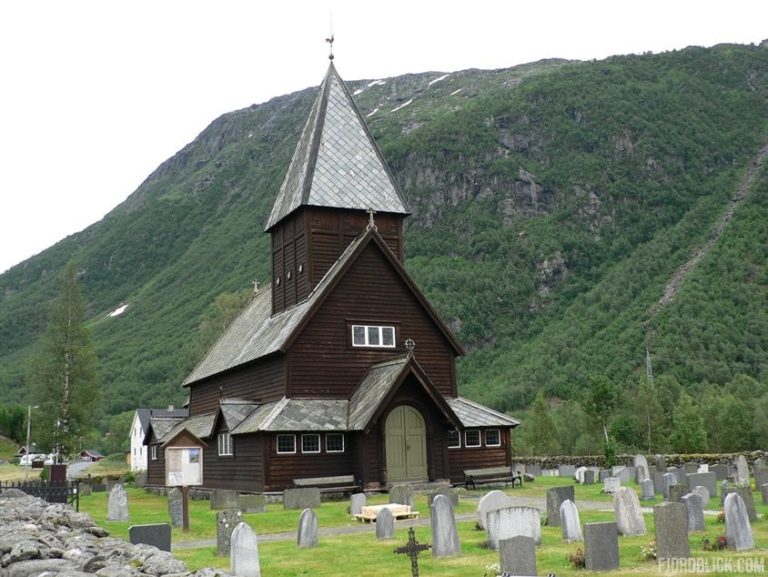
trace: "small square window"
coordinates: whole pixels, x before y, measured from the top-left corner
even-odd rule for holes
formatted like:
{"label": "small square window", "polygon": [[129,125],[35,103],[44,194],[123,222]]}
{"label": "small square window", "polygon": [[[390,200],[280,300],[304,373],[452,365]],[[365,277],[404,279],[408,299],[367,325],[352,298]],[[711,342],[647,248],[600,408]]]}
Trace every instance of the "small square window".
{"label": "small square window", "polygon": [[455,429],[448,431],[447,437],[448,441],[448,448],[461,448],[461,439],[459,431]]}
{"label": "small square window", "polygon": [[394,327],[382,327],[382,345],[386,347],[394,347],[395,343],[394,331]]}
{"label": "small square window", "polygon": [[344,452],[344,437],[343,433],[326,433],[325,438],[326,452],[333,453]]}
{"label": "small square window", "polygon": [[366,327],[357,325],[353,327],[353,346],[366,346],[366,337],[365,339],[366,332]]}
{"label": "small square window", "polygon": [[485,431],[485,446],[496,447],[502,446],[501,445],[500,431],[497,429],[489,429]]}
{"label": "small square window", "polygon": [[303,434],[301,437],[302,453],[320,453],[320,434]]}
{"label": "small square window", "polygon": [[380,327],[371,326],[367,327],[368,333],[368,346],[379,346],[380,342],[379,341],[379,331]]}
{"label": "small square window", "polygon": [[296,436],[292,434],[278,434],[276,442],[277,442],[277,454],[292,454],[296,453]]}
{"label": "small square window", "polygon": [[465,447],[481,447],[481,439],[480,430],[475,429],[465,431]]}

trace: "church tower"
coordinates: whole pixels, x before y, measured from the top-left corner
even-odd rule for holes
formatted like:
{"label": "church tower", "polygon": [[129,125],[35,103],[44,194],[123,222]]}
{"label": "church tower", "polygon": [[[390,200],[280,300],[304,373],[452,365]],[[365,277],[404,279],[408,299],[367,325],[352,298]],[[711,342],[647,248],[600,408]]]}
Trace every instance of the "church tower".
{"label": "church tower", "polygon": [[272,314],[276,314],[306,299],[353,239],[372,224],[401,263],[404,258],[403,235],[403,220],[410,213],[406,203],[346,86],[331,62],[305,125],[265,228],[272,236]]}

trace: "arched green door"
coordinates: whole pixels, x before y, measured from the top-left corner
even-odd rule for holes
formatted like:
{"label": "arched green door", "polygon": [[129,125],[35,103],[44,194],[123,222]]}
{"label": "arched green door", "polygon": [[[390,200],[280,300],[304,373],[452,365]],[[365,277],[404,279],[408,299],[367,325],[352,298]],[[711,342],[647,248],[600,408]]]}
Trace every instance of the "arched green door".
{"label": "arched green door", "polygon": [[427,480],[427,468],[428,464],[425,421],[419,411],[409,405],[402,405],[395,408],[387,418],[385,426],[385,435],[387,470],[388,482],[423,480]]}

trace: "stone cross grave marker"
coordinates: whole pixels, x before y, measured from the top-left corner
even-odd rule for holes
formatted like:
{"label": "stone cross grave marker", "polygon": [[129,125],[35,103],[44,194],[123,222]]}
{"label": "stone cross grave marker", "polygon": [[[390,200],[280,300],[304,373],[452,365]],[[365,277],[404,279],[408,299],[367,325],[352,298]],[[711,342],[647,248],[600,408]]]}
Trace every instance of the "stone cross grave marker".
{"label": "stone cross grave marker", "polygon": [[297,538],[297,544],[299,548],[312,548],[318,545],[318,524],[317,517],[313,510],[309,508],[303,510],[300,516]]}
{"label": "stone cross grave marker", "polygon": [[394,550],[394,554],[404,554],[408,556],[411,561],[412,577],[419,577],[418,558],[420,552],[430,549],[431,545],[418,543],[415,537],[415,531],[412,526],[409,530],[409,536],[408,541],[405,546],[399,547]]}
{"label": "stone cross grave marker", "polygon": [[121,484],[115,484],[110,491],[108,499],[108,507],[107,520],[112,521],[129,521],[128,504],[128,498],[124,486]]}
{"label": "stone cross grave marker", "polygon": [[260,577],[260,561],[258,547],[258,539],[256,534],[250,526],[241,521],[235,528],[231,537],[231,549],[230,560],[231,574],[236,577]]}
{"label": "stone cross grave marker", "polygon": [[444,495],[437,495],[434,499],[431,508],[431,521],[433,545],[432,550],[433,557],[440,557],[460,554],[460,546],[456,522],[452,504],[450,498]]}

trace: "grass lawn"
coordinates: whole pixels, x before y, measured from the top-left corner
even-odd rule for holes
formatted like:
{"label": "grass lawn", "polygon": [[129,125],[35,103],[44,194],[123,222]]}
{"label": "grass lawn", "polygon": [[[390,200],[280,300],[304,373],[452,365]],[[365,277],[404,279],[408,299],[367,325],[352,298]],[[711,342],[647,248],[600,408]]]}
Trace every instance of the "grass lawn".
{"label": "grass lawn", "polygon": [[[263,577],[366,575],[401,577],[410,573],[410,564],[407,557],[393,553],[395,547],[400,546],[407,540],[407,528],[397,525],[394,540],[378,541],[373,532],[321,537],[318,547],[311,549],[297,549],[294,539],[283,541],[262,541],[259,545]],[[487,567],[499,561],[498,554],[485,546],[485,532],[477,529],[474,521],[459,521],[458,526],[463,555],[451,558],[433,559],[428,552],[419,559],[420,574],[453,577],[494,575]],[[99,492],[81,499],[81,510],[91,513],[95,520],[116,536],[127,537],[128,527],[134,524],[168,522],[167,499],[129,487],[128,493],[131,521],[123,523],[106,521],[107,494]],[[752,524],[757,547],[755,551],[736,553],[728,551],[704,552],[700,541],[705,535],[712,541],[725,530],[713,515],[706,515],[706,532],[690,535],[691,556],[715,563],[726,559],[765,564],[768,553],[768,506],[761,504],[760,493],[755,492],[755,502],[764,517]],[[553,571],[558,576],[589,576],[590,572],[570,567],[565,556],[584,546],[580,543],[568,544],[561,542],[561,528],[542,526],[542,545],[536,550],[539,575]],[[621,570],[608,573],[615,576],[670,574],[654,562],[641,560],[641,549],[653,540],[654,529],[652,512],[644,516],[649,535],[638,537],[620,537]],[[245,519],[259,535],[296,531],[300,511],[283,511],[281,504],[270,504],[266,513],[246,514]],[[179,529],[173,529],[173,543],[215,539],[215,511],[209,510],[209,501],[191,501],[190,530],[186,535]],[[588,501],[603,503],[608,510],[579,509],[582,523],[613,520],[612,497],[600,493],[600,485],[584,486],[576,485],[576,503]],[[229,558],[215,557],[215,546],[176,550],[173,555],[186,562],[189,568],[216,567],[229,570]],[[345,512],[349,502],[325,502],[316,510],[320,528],[359,525]],[[522,488],[505,489],[510,496],[544,497],[547,488],[572,484],[568,479],[540,478]],[[475,513],[478,498],[486,491],[480,490],[463,494],[456,515]],[[426,496],[418,495],[415,507],[425,519],[430,515]],[[430,526],[416,527],[417,541],[431,543]],[[371,504],[386,503],[386,495],[374,495],[367,500]],[[721,573],[711,572],[706,574],[731,576],[747,574],[729,570]],[[708,509],[719,510],[719,497],[710,501]],[[641,504],[647,508],[658,502],[658,498]],[[693,572],[674,575],[702,574]]]}

